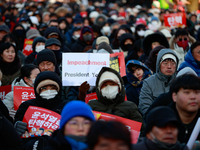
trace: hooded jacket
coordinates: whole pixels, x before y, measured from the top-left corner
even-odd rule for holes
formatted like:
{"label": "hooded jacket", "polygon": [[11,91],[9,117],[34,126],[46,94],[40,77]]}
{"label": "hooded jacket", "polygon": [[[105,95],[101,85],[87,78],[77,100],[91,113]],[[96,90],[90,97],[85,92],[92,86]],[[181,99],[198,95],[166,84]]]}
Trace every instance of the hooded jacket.
{"label": "hooded jacket", "polygon": [[179,59],[178,69],[180,65],[184,60],[184,58],[188,51],[191,46],[191,43],[192,45],[195,41],[196,43],[196,41],[193,37],[189,35],[189,41],[188,45],[189,45],[186,49],[185,51],[182,47],[180,47],[178,46],[175,41],[175,35],[173,36],[172,37],[169,42],[170,46],[170,49],[174,50],[176,54]]}
{"label": "hooded jacket", "polygon": [[[88,103],[94,111],[98,111],[111,114],[129,119],[137,121],[142,122],[142,117],[138,110],[136,105],[132,102],[128,101],[124,101],[125,97],[125,90],[124,83],[119,73],[112,69],[107,67],[103,67],[99,73],[97,78],[96,81],[96,92],[98,100],[92,100],[88,102]],[[102,74],[107,71],[111,72],[118,76],[119,79],[121,84],[121,89],[119,93],[117,95],[115,99],[107,99],[107,98],[102,96],[101,92],[98,85],[99,85],[99,81]]]}
{"label": "hooded jacket", "polygon": [[[45,71],[38,74],[35,80],[34,86],[34,90],[36,99],[29,100],[25,102],[22,103],[16,113],[15,118],[15,122],[20,121],[22,121],[26,111],[30,105],[31,106],[41,107],[47,109],[48,109],[57,113],[60,114],[62,110],[66,103],[67,102],[61,99],[62,92],[61,94],[62,85],[61,81],[59,77],[55,72],[49,71]],[[36,91],[36,89],[39,83],[48,79],[55,81],[59,86],[59,90],[57,95],[53,98],[48,100],[47,99],[43,99]],[[23,141],[26,149],[32,149],[36,141],[39,141],[37,145],[37,149],[42,149],[47,143],[48,136],[40,136],[42,137],[38,137],[24,138]]]}
{"label": "hooded jacket", "polygon": [[191,68],[196,72],[199,77],[200,75],[200,65],[198,65],[197,60],[196,62],[191,52],[191,49],[190,49],[185,56],[185,61],[180,64],[178,71],[179,71],[184,68],[186,67],[190,67]]}
{"label": "hooded jacket", "polygon": [[[150,77],[144,80],[143,84],[139,98],[139,103],[138,108],[142,114],[144,116],[147,110],[152,103],[160,94],[165,93],[169,91],[170,84],[172,81],[176,76],[176,70],[175,73],[173,75],[169,76],[163,74],[160,70],[160,63],[163,55],[167,54],[171,54],[175,56],[177,60],[177,62],[176,64],[178,64],[178,59],[175,53],[175,52],[170,49],[162,49],[158,54],[157,58],[156,67],[156,73]],[[177,65],[176,66],[177,69]]]}
{"label": "hooded jacket", "polygon": [[[126,67],[126,73],[128,81],[128,84],[126,86],[126,95],[128,100],[134,102],[138,107],[139,101],[139,97],[142,85],[143,84],[143,80],[151,76],[152,74],[153,76],[153,72],[147,68],[148,67],[139,61],[137,60],[131,60],[127,62]],[[135,77],[131,71],[130,69],[129,71],[129,65],[131,65],[131,64],[136,66],[136,65],[143,69],[144,72],[143,77],[141,81],[137,80],[139,79]]]}
{"label": "hooded jacket", "polygon": [[[86,47],[88,46],[92,46],[92,45],[94,38],[93,32],[91,28],[89,26],[85,26],[81,29],[81,33],[80,36],[77,40],[76,43],[73,44],[71,49],[73,53],[74,52],[83,52]],[[92,38],[90,42],[90,44],[88,44],[84,41],[83,34],[83,30],[87,30],[90,31],[91,35],[92,33]],[[89,29],[86,29],[87,28]]]}

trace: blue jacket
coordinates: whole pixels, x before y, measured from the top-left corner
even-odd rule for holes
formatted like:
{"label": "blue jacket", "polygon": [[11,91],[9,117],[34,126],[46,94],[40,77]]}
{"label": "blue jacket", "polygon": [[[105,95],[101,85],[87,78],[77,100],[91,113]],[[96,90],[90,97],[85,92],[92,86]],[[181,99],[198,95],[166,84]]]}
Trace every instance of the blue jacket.
{"label": "blue jacket", "polygon": [[[153,75],[153,72],[149,69],[148,68],[148,67],[139,61],[137,60],[129,60],[126,65],[126,72],[128,83],[126,86],[126,92],[127,100],[134,102],[138,107],[139,101],[139,96],[143,82],[143,80],[147,78],[152,75]],[[142,80],[140,81],[135,77],[131,71],[130,71],[128,66],[131,65],[131,64],[140,66],[144,70],[144,74]]]}
{"label": "blue jacket", "polygon": [[178,70],[179,71],[184,68],[186,67],[190,67],[192,69],[196,72],[199,77],[200,75],[200,67],[196,61],[195,60],[191,52],[191,48],[185,56],[185,61],[184,62],[180,64],[180,66]]}

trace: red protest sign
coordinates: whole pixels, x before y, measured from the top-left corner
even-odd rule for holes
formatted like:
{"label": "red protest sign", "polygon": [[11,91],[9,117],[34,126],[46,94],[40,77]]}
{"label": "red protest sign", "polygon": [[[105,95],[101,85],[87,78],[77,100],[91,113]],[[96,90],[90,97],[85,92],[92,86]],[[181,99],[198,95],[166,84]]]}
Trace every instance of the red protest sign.
{"label": "red protest sign", "polygon": [[14,98],[14,109],[17,110],[19,106],[20,106],[22,102],[32,99],[36,98],[35,97],[35,95],[33,87],[27,87],[15,86],[14,89],[13,100]]}
{"label": "red protest sign", "polygon": [[23,54],[26,56],[30,55],[33,51],[32,48],[33,39],[25,39],[24,41]]}
{"label": "red protest sign", "polygon": [[[98,99],[97,96],[96,92],[88,94],[87,94],[85,98],[85,103],[87,103],[91,100],[97,100]],[[125,94],[125,101],[127,101],[127,96]]]}
{"label": "red protest sign", "polygon": [[140,128],[141,130],[142,123],[140,122],[135,121],[121,117],[109,114],[96,111],[93,111],[94,114],[97,120],[101,120],[108,121],[113,120],[118,121],[124,124],[128,128],[131,133],[132,142],[133,144],[137,143],[138,138],[140,133]]}
{"label": "red protest sign", "polygon": [[25,132],[22,136],[22,138],[34,137],[39,136],[46,135],[51,136],[52,133],[59,128],[60,120],[61,117],[59,113],[58,115],[57,113],[50,110],[39,107],[31,106],[30,105],[26,112],[23,119],[23,122],[27,123],[27,128],[29,130]]}
{"label": "red protest sign", "polygon": [[1,100],[5,100],[4,99],[7,93],[8,94],[11,90],[11,85],[8,85],[4,86],[0,86],[0,96]]}
{"label": "red protest sign", "polygon": [[173,14],[168,14],[164,15],[164,20],[165,26],[171,27],[175,27],[186,26],[186,14],[184,13],[171,13]]}
{"label": "red protest sign", "polygon": [[[126,76],[126,72],[125,67],[126,69],[125,64],[124,53],[122,52],[118,52],[120,53],[116,53],[110,54],[110,67],[115,70],[119,72],[121,76],[121,77]],[[112,59],[112,58],[116,58],[117,56],[118,60],[118,62],[116,59]]]}

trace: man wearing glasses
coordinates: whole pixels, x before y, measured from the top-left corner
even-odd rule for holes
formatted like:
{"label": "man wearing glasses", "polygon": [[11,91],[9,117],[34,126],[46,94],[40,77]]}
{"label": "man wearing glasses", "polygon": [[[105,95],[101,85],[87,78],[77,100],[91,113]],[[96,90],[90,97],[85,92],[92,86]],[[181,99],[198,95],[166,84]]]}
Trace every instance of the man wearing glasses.
{"label": "man wearing glasses", "polygon": [[143,84],[139,98],[139,103],[138,108],[140,112],[141,112],[143,116],[145,115],[147,110],[152,103],[160,94],[165,93],[169,91],[169,87],[172,80],[176,77],[176,73],[178,61],[178,59],[174,51],[170,49],[164,49],[160,50],[157,57],[156,68],[156,73],[148,78],[144,80]]}

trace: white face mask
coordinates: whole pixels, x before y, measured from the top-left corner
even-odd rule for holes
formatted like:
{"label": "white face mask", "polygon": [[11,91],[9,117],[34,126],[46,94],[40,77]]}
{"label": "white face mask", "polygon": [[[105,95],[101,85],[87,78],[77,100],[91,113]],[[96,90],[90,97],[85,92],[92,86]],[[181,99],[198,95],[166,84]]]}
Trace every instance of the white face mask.
{"label": "white face mask", "polygon": [[144,30],[139,30],[141,31],[137,31],[137,32],[139,36],[144,36],[145,32]]}
{"label": "white face mask", "polygon": [[31,83],[33,84],[29,83],[31,86],[31,87],[35,87],[34,86],[35,79],[29,79],[33,82]]}
{"label": "white face mask", "polygon": [[135,32],[135,27],[131,27],[131,30],[134,34]]}
{"label": "white face mask", "polygon": [[2,83],[0,80],[0,85],[1,87]]}
{"label": "white face mask", "polygon": [[55,90],[47,90],[42,92],[41,91],[40,95],[43,99],[47,99],[48,100],[53,98],[59,93]]}
{"label": "white face mask", "polygon": [[81,36],[78,34],[74,35],[71,37],[75,40],[76,40]]}
{"label": "white face mask", "polygon": [[197,32],[200,27],[200,25],[195,25],[194,27]]}
{"label": "white face mask", "polygon": [[118,88],[120,87],[116,86],[112,86],[108,85],[104,88],[102,89],[101,90],[102,95],[108,99],[112,99],[116,98],[116,97],[118,93]]}
{"label": "white face mask", "polygon": [[23,26],[26,31],[28,27],[29,27],[31,26],[27,23],[22,23],[22,27]]}
{"label": "white face mask", "polygon": [[111,30],[109,26],[104,26],[101,31],[103,35],[107,35],[105,34],[109,35],[111,32]]}
{"label": "white face mask", "polygon": [[41,46],[37,46],[35,49],[36,52],[38,53],[44,49],[45,49],[45,46],[43,45],[39,45]]}

